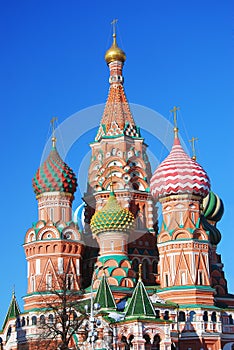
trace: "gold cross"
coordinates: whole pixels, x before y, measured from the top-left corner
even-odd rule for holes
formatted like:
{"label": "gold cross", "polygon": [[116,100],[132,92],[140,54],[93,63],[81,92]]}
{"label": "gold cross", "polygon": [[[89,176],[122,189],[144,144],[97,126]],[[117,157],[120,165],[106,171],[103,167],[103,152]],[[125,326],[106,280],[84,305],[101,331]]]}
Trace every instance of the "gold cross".
{"label": "gold cross", "polygon": [[178,129],[177,122],[177,113],[176,113],[179,109],[180,111],[180,107],[178,107],[174,106],[172,110],[169,111],[172,112],[174,117],[174,129]]}
{"label": "gold cross", "polygon": [[52,147],[55,147],[56,143],[55,130],[55,123],[58,119],[57,117],[53,117],[51,120],[52,132]]}
{"label": "gold cross", "polygon": [[111,23],[113,32],[113,36],[116,36],[116,25],[118,21],[118,19],[113,19]]}
{"label": "gold cross", "polygon": [[192,157],[193,160],[196,160],[196,154],[195,145],[195,141],[199,140],[197,139],[199,138],[192,137],[192,139],[188,141],[191,143],[193,156]]}

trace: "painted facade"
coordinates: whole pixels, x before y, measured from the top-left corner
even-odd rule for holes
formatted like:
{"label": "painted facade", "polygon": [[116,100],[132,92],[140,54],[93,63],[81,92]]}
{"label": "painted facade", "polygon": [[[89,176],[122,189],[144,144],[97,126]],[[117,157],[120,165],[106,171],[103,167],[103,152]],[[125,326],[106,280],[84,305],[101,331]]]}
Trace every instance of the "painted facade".
{"label": "painted facade", "polygon": [[[96,137],[90,145],[92,153],[89,169],[87,189],[83,196],[85,223],[82,229],[72,219],[72,204],[77,186],[76,176],[72,170],[61,158],[56,148],[56,138],[53,134],[51,153],[33,177],[33,186],[38,203],[38,221],[25,233],[24,248],[28,267],[27,272],[28,287],[24,302],[24,312],[20,311],[14,292],[2,329],[0,346],[7,350],[29,350],[38,348],[42,324],[53,322],[49,305],[53,291],[61,291],[65,285],[71,293],[76,311],[76,304],[99,305],[98,310],[88,313],[84,321],[73,335],[69,345],[70,349],[89,349],[143,350],[196,349],[218,350],[222,349],[229,350],[234,348],[234,295],[228,293],[221,256],[215,251],[222,236],[216,225],[224,213],[223,201],[212,192],[208,175],[195,159],[188,156],[181,146],[176,125],[174,131],[174,144],[168,157],[158,166],[153,175],[147,154],[147,146],[133,117],[124,90],[123,66],[127,55],[118,47],[114,33],[112,46],[106,53],[105,57],[110,73],[109,81],[110,87],[106,104]],[[59,338],[46,345],[46,340],[39,348],[58,349]],[[162,209],[162,224],[158,229],[156,202]],[[94,339],[90,340],[88,328],[91,322]]]}

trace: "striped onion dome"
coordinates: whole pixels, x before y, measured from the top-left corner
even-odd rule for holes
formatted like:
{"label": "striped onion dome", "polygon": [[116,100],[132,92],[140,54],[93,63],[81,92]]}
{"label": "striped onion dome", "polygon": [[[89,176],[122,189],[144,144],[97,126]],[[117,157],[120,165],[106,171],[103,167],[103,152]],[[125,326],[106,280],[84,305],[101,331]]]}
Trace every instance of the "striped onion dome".
{"label": "striped onion dome", "polygon": [[32,181],[33,183],[33,189],[37,196],[45,192],[56,192],[56,191],[69,193],[73,195],[76,190],[77,186],[77,182],[76,177],[74,173],[70,167],[62,160],[55,146],[51,150],[47,158],[39,168],[36,173]]}
{"label": "striped onion dome", "polygon": [[175,135],[174,144],[170,153],[167,157],[158,167],[155,171],[151,179],[150,185],[152,194],[156,199],[170,195],[177,194],[192,194],[197,195],[204,197],[209,193],[210,185],[210,181],[208,176],[204,169],[194,160],[189,157],[185,152],[182,147],[176,131]]}
{"label": "striped onion dome", "polygon": [[222,201],[219,197],[219,196],[214,193],[211,190],[210,192],[203,200],[203,212],[206,219],[216,222],[220,221],[223,215],[224,211],[224,206]]}
{"label": "striped onion dome", "polygon": [[132,229],[134,225],[134,215],[127,209],[120,206],[113,191],[111,191],[107,202],[101,210],[96,212],[93,216],[90,223],[93,234],[98,234],[102,232],[109,231],[119,231],[126,232]]}

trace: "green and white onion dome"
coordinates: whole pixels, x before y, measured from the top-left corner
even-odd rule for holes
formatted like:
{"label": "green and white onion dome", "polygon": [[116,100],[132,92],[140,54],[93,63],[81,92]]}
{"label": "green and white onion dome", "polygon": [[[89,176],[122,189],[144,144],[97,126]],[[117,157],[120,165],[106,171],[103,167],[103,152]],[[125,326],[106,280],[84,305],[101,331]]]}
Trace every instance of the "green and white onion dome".
{"label": "green and white onion dome", "polygon": [[222,201],[219,197],[218,195],[211,191],[210,191],[208,195],[203,199],[203,213],[207,220],[210,220],[216,222],[220,221],[223,215],[224,211],[224,206]]}
{"label": "green and white onion dome", "polygon": [[118,231],[127,232],[134,228],[134,216],[127,208],[123,208],[119,205],[114,192],[110,192],[110,195],[106,203],[103,208],[95,213],[92,218],[90,223],[93,234],[99,234],[103,232]]}

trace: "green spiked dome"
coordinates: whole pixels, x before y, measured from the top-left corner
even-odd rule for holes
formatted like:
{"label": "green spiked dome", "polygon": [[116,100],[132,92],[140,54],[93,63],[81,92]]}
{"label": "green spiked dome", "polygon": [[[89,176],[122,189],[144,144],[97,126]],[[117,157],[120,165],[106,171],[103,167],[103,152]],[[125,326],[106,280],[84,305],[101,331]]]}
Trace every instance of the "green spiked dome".
{"label": "green spiked dome", "polygon": [[96,212],[93,216],[90,223],[93,234],[98,234],[105,231],[119,231],[126,232],[132,229],[134,225],[134,217],[132,213],[127,209],[121,207],[118,203],[114,192],[110,192],[110,195],[107,202],[101,210]]}
{"label": "green spiked dome", "polygon": [[37,196],[45,192],[56,192],[56,191],[69,193],[73,195],[76,190],[77,186],[77,182],[76,177],[74,173],[70,167],[62,160],[55,146],[53,146],[47,158],[40,167],[37,171],[33,179],[33,185],[34,191]]}
{"label": "green spiked dome", "polygon": [[216,222],[220,221],[223,215],[224,211],[224,206],[222,201],[216,194],[211,191],[204,199],[203,202],[203,209],[204,215],[206,218],[207,219]]}

